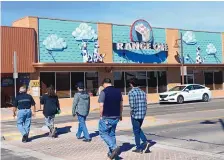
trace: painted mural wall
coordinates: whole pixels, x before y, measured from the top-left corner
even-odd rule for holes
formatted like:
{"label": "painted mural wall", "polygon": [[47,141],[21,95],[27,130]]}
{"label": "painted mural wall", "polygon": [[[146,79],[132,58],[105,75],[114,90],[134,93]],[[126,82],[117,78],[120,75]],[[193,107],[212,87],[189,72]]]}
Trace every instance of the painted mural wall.
{"label": "painted mural wall", "polygon": [[[198,31],[188,31],[180,30],[179,33],[179,37],[182,32],[183,38],[183,47],[184,59],[184,63],[189,64],[221,64],[222,62],[222,38],[221,33],[200,32]],[[179,53],[177,53],[177,54],[179,58],[179,62],[182,62],[182,59],[180,55],[181,51],[179,48]]]}
{"label": "painted mural wall", "polygon": [[78,22],[68,21],[57,20],[45,19],[39,19],[38,24],[39,22],[39,62],[46,63],[98,63],[103,62],[104,55],[99,53],[99,47],[97,31],[97,24],[89,23]]}
{"label": "painted mural wall", "polygon": [[[165,29],[154,28],[150,28],[152,29],[151,31],[147,30],[144,26],[148,25],[141,22],[135,26],[134,31],[131,26],[127,26],[115,25],[112,26],[112,30],[113,52],[113,62],[116,63],[155,63],[153,64],[160,63],[166,63],[167,61],[167,51],[160,50],[148,49],[147,48],[147,46],[140,47],[140,49],[136,49],[136,43],[135,45],[135,49],[134,46],[129,45],[129,43],[133,42],[136,37],[140,37],[141,41],[144,42],[150,42],[152,46],[149,46],[148,48],[153,48],[154,42],[158,42],[161,44],[165,44],[166,42],[166,34]],[[118,43],[123,43],[124,45],[122,50],[118,50]],[[128,43],[129,46],[125,46],[125,43]],[[142,28],[142,32],[141,34],[141,30]],[[130,33],[131,35],[132,37],[130,37]],[[135,35],[133,36],[133,34],[137,34]],[[166,47],[168,46],[164,46],[162,47]],[[131,34],[130,32],[132,29]]]}

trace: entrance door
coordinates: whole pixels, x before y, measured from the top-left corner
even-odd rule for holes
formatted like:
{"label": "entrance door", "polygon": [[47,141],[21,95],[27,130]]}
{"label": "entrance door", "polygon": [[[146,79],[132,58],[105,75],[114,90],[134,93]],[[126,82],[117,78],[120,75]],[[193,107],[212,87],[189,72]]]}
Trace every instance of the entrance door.
{"label": "entrance door", "polygon": [[188,74],[187,77],[187,84],[194,84],[194,74]]}

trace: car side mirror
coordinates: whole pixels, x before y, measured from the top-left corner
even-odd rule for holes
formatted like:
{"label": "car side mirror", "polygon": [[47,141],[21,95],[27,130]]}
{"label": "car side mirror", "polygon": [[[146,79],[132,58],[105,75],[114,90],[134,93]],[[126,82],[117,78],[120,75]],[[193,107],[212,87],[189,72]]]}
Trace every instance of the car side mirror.
{"label": "car side mirror", "polygon": [[189,89],[185,89],[185,92],[189,92]]}

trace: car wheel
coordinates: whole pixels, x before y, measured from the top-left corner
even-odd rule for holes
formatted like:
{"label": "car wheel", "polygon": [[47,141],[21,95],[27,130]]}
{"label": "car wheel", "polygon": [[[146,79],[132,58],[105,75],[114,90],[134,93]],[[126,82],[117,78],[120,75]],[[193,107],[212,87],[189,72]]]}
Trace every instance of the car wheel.
{"label": "car wheel", "polygon": [[178,104],[182,104],[184,101],[184,97],[182,96],[178,96],[177,98],[177,102]]}
{"label": "car wheel", "polygon": [[203,93],[202,100],[204,102],[208,102],[209,100],[209,96],[206,92],[204,95]]}

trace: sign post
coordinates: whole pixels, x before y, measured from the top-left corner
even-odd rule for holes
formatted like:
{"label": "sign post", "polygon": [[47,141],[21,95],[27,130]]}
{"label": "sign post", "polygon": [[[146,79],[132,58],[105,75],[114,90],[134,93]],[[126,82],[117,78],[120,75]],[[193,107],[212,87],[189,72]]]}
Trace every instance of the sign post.
{"label": "sign post", "polygon": [[15,90],[14,88],[15,94],[15,98],[17,94],[16,87],[17,89],[16,82],[17,77],[18,79],[17,65],[17,58],[16,51],[14,51],[13,63],[13,67],[14,71],[13,72],[14,84]]}

